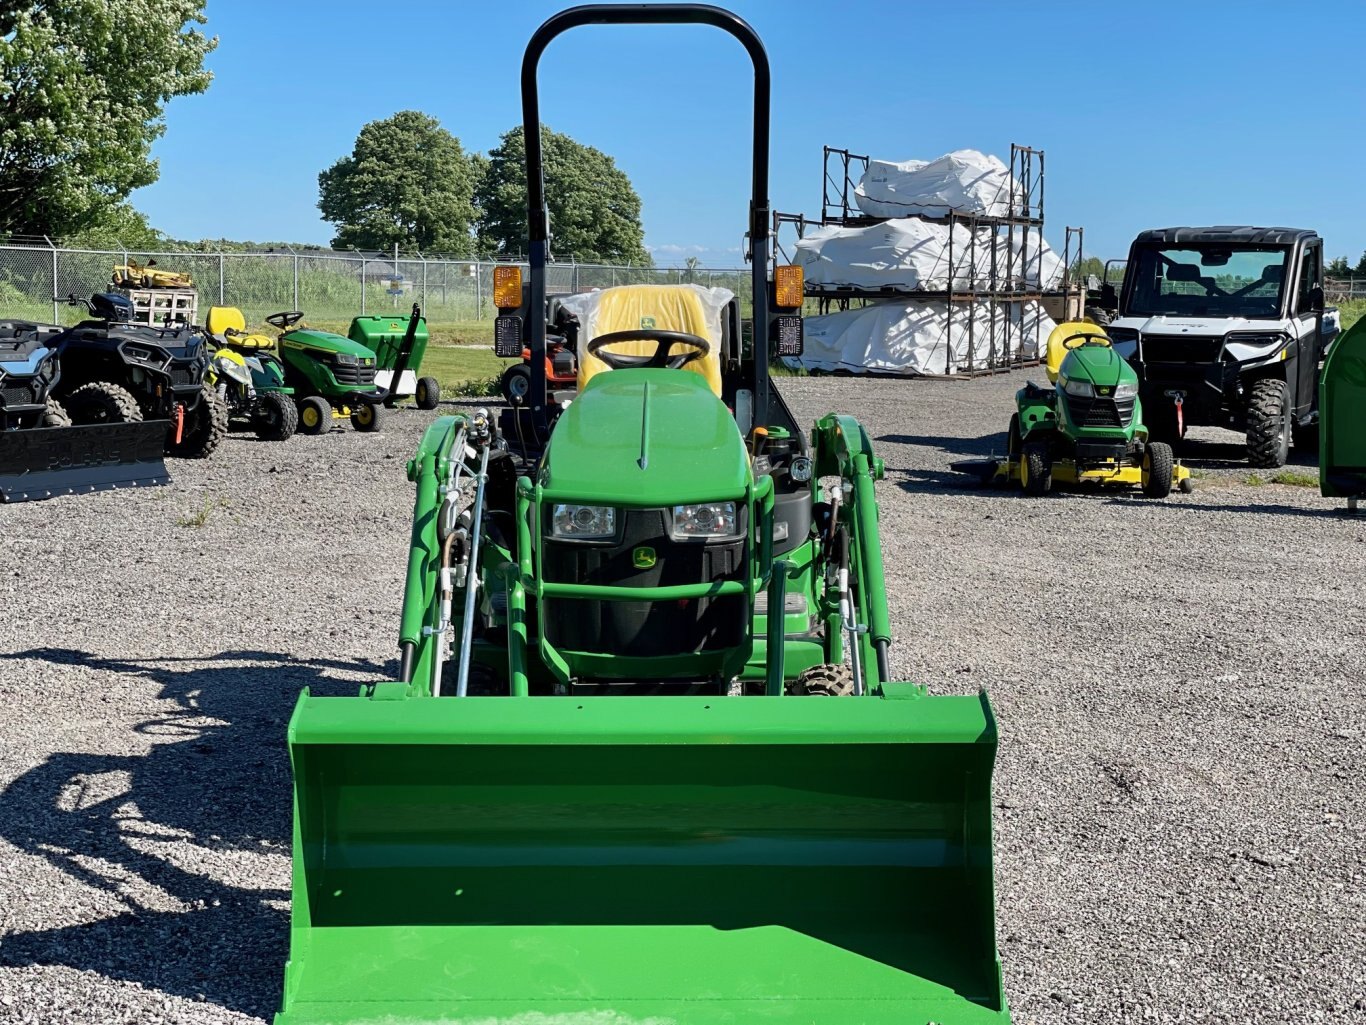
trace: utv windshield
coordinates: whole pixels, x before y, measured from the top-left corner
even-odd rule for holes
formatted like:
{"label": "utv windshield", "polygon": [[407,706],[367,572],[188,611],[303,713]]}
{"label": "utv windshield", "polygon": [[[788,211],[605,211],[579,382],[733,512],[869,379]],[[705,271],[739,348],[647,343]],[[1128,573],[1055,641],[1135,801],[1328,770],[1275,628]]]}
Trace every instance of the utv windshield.
{"label": "utv windshield", "polygon": [[1199,317],[1277,318],[1279,314],[1290,250],[1283,247],[1270,247],[1213,245],[1196,248],[1143,248],[1131,262],[1129,271],[1134,283],[1127,313],[1134,315],[1173,315]]}

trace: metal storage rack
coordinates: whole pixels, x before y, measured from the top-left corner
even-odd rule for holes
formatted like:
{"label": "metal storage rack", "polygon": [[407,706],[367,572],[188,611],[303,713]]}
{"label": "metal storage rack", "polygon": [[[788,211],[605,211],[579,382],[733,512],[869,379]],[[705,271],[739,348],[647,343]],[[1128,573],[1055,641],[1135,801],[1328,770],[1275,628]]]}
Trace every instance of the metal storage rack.
{"label": "metal storage rack", "polygon": [[[1027,278],[1031,262],[1042,269],[1045,155],[1042,149],[1011,143],[1005,216],[972,215],[946,207],[941,211],[908,216],[948,226],[947,287],[942,289],[868,288],[808,284],[804,293],[816,301],[818,313],[849,309],[854,304],[898,299],[943,302],[945,310],[944,343],[952,350],[956,331],[967,331],[967,362],[950,373],[975,374],[999,372],[1037,363],[1037,357],[1025,357],[1023,344],[1029,330],[1037,334],[1046,304],[1072,309],[1070,270],[1080,253],[1080,229],[1068,228],[1063,288],[1047,292]],[[826,145],[823,149],[822,207],[819,221],[801,214],[773,213],[774,259],[791,260],[792,232],[799,240],[813,226],[866,227],[890,219],[865,215],[856,204],[855,187],[868,168],[869,156]],[[955,325],[954,309],[964,303],[973,311],[985,310],[986,332],[978,332],[978,315],[968,315],[965,328]],[[969,244],[954,248],[957,227],[966,228]],[[1075,235],[1078,255],[1070,253]]]}
{"label": "metal storage rack", "polygon": [[197,323],[198,293],[196,289],[162,288],[141,288],[124,290],[134,307],[134,323],[159,326],[181,321],[191,325]]}

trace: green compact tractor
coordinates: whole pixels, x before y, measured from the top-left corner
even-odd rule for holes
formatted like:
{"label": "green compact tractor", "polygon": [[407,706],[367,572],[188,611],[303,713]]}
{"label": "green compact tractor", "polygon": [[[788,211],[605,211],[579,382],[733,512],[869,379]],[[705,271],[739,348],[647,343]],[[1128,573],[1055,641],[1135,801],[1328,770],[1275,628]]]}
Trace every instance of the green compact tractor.
{"label": "green compact tractor", "polygon": [[1143,420],[1136,373],[1114,349],[1103,328],[1089,322],[1067,322],[1056,327],[1047,341],[1046,366],[1052,388],[1028,382],[1016,395],[1016,408],[1007,430],[1007,459],[954,463],[954,468],[996,483],[1020,483],[1027,494],[1042,495],[1055,483],[1139,486],[1148,497],[1164,498],[1177,486],[1183,493],[1193,490],[1189,471],[1174,460],[1170,444],[1151,440]]}
{"label": "green compact tractor", "polygon": [[[779,267],[768,280],[768,63],[758,36],[734,14],[702,5],[578,7],[553,17],[532,37],[522,74],[530,218],[528,299],[501,312],[497,331],[531,346],[531,386],[513,440],[485,410],[434,420],[407,467],[416,495],[395,675],[363,685],[358,697],[301,696],[288,729],[295,784],[291,949],[278,1024],[377,1022],[783,1023],[787,1025],[1005,1025],[1008,1021],[994,931],[990,791],[997,728],[985,695],[937,696],[892,676],[875,485],[883,470],[861,425],[833,414],[803,432],[768,378],[770,353],[801,354],[800,269]],[[569,27],[600,23],[709,23],[740,40],[755,64],[754,190],[748,231],[755,330],[751,346],[721,323],[700,327],[679,318],[693,286],[624,286],[632,320],[586,338],[585,353],[604,364],[567,406],[547,402],[544,362],[548,225],[535,74],[544,47]]]}
{"label": "green compact tractor", "polygon": [[1349,512],[1357,512],[1360,499],[1366,496],[1366,431],[1362,424],[1362,411],[1366,409],[1366,319],[1358,321],[1329,346],[1319,387],[1321,437],[1319,446],[1321,494],[1326,497],[1347,498]]}

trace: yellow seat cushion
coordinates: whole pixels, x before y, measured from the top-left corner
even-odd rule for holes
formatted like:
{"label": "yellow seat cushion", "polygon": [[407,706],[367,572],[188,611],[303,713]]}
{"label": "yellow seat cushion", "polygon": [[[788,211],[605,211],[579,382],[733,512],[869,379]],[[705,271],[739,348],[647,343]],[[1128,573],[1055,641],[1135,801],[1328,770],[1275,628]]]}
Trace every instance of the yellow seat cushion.
{"label": "yellow seat cushion", "polygon": [[[594,337],[635,329],[654,329],[689,333],[707,339],[711,349],[705,356],[686,365],[683,369],[702,375],[716,395],[721,396],[721,338],[718,329],[710,324],[707,310],[696,287],[687,285],[628,285],[607,289],[598,294],[598,303],[592,329]],[[581,390],[594,375],[610,369],[602,360],[587,353],[588,336],[580,341],[578,386]],[[656,343],[650,341],[628,342],[611,345],[610,352],[626,355],[652,355],[656,350]],[[676,355],[688,351],[680,345],[673,350]]]}
{"label": "yellow seat cushion", "polygon": [[[247,334],[244,315],[239,308],[219,306],[212,306],[206,316],[205,329],[217,344],[230,346],[240,350],[253,350],[272,349],[276,341],[269,336],[258,334]],[[230,330],[237,333],[231,336],[227,335]]]}
{"label": "yellow seat cushion", "polygon": [[1063,343],[1079,335],[1109,346],[1110,340],[1102,327],[1088,321],[1072,321],[1060,324],[1054,328],[1047,339],[1046,348],[1045,368],[1050,382],[1056,383],[1060,366],[1068,351]]}

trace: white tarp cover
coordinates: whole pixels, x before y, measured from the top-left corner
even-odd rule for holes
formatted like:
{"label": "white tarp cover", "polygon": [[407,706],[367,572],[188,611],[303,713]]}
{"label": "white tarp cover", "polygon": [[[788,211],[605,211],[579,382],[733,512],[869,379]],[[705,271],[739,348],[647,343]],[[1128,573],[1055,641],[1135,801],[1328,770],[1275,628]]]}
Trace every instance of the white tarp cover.
{"label": "white tarp cover", "polygon": [[951,304],[939,301],[875,303],[864,308],[806,318],[804,352],[800,358],[785,359],[786,365],[814,370],[918,376],[937,376],[969,370],[969,348],[974,350],[970,369],[985,369],[994,350],[999,362],[1004,351],[1028,359],[1038,358],[1055,323],[1035,302],[996,304],[983,301]]}
{"label": "white tarp cover", "polygon": [[1063,262],[1036,230],[980,228],[974,232],[960,224],[948,225],[911,218],[898,218],[865,227],[822,227],[795,243],[794,261],[803,268],[807,285],[870,289],[935,290],[954,289],[979,288],[1006,289],[1024,287],[1047,290],[1056,287],[1063,274]]}
{"label": "white tarp cover", "polygon": [[[999,158],[969,149],[955,151],[928,162],[916,160],[901,162],[871,160],[855,191],[856,203],[863,213],[871,217],[946,216],[950,210],[982,216],[1002,217],[1010,214],[1010,170]],[[1021,190],[1017,183],[1016,194],[1018,204]]]}

